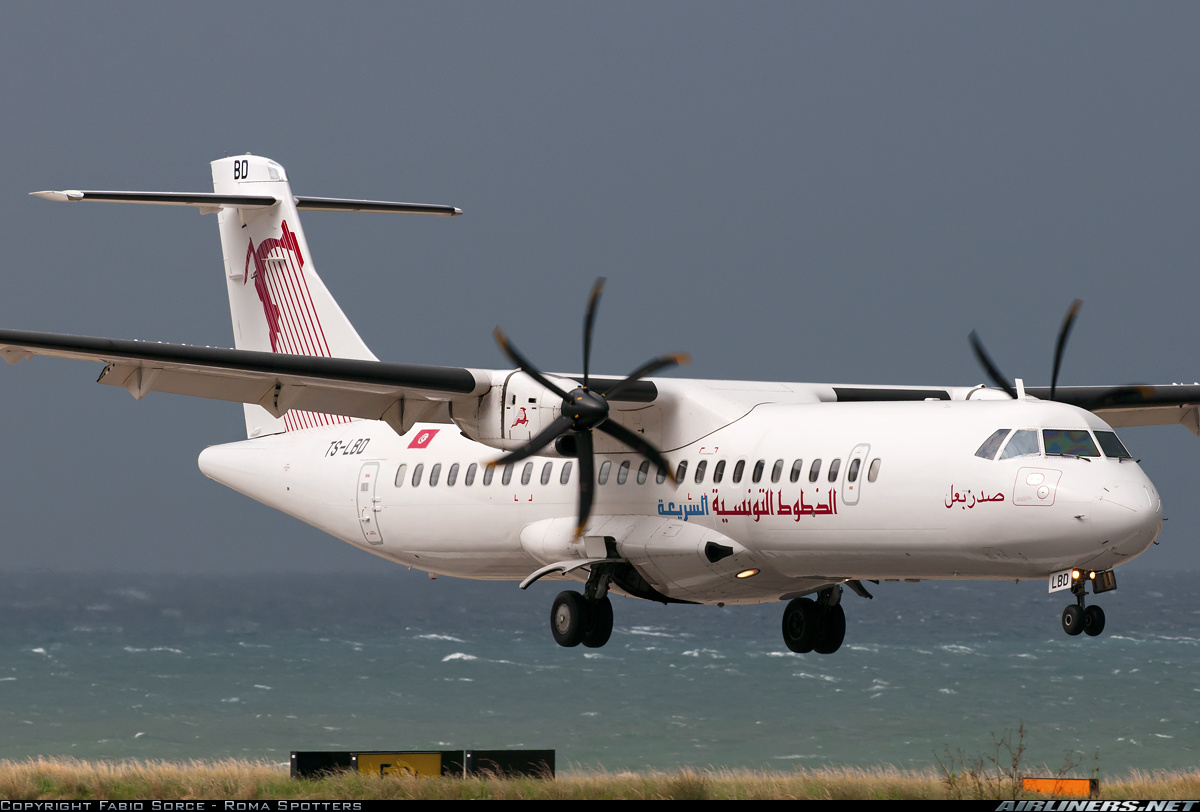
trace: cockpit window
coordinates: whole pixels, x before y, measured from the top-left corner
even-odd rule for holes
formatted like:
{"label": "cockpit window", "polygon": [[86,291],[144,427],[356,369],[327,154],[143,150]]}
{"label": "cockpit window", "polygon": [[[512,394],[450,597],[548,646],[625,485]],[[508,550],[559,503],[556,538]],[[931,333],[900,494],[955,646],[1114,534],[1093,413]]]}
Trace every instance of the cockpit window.
{"label": "cockpit window", "polygon": [[1096,431],[1096,437],[1105,456],[1112,458],[1132,458],[1132,456],[1127,450],[1121,441],[1114,432],[1108,431]]}
{"label": "cockpit window", "polygon": [[1010,429],[998,429],[993,434],[988,437],[975,453],[975,456],[988,460],[993,460],[1003,441],[1009,433]]}
{"label": "cockpit window", "polygon": [[1078,456],[1083,457],[1097,457],[1101,455],[1089,432],[1081,429],[1070,430],[1043,429],[1046,455]]}
{"label": "cockpit window", "polygon": [[1013,434],[999,457],[1002,460],[1023,456],[1039,455],[1040,451],[1036,430],[1017,430]]}

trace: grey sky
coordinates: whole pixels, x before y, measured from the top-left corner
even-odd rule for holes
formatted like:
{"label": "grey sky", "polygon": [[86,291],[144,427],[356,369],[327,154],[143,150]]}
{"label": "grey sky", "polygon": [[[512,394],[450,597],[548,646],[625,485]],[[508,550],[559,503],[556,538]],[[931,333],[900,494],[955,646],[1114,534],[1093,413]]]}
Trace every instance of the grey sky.
{"label": "grey sky", "polygon": [[[609,276],[595,352],[598,369],[620,374],[659,352],[686,350],[696,358],[688,377],[972,385],[982,380],[965,338],[976,327],[1007,374],[1047,384],[1057,324],[1074,296],[1086,301],[1065,361],[1064,384],[1200,380],[1198,297],[1200,8],[1194,4],[715,4],[689,3],[183,4],[31,4],[7,8],[0,34],[1,130],[8,157],[0,168],[5,250],[0,322],[5,327],[228,346],[232,340],[214,217],[154,207],[50,205],[24,193],[47,188],[210,190],[209,160],[250,150],[283,163],[298,194],[447,202],[467,212],[456,220],[309,213],[303,222],[318,270],[371,347],[384,360],[489,367],[507,366],[489,335],[497,322],[545,369],[578,368],[581,312],[594,277]],[[204,445],[242,437],[239,407],[155,394],[137,404],[120,389],[95,386],[96,365],[44,359],[1,369],[5,568],[168,571],[365,570],[387,565],[202,478],[194,462]],[[1163,494],[1170,520],[1158,546],[1130,567],[1198,567],[1200,442],[1178,426],[1122,432]]]}

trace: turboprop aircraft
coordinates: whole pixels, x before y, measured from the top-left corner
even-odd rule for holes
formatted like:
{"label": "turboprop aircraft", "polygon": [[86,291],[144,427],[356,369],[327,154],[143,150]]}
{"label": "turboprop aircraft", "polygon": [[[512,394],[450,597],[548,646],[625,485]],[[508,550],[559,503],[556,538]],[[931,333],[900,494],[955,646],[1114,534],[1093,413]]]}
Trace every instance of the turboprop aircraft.
{"label": "turboprop aircraft", "polygon": [[234,333],[234,350],[2,330],[0,352],[9,362],[45,355],[103,362],[99,383],[124,387],[137,399],[160,391],[244,403],[247,439],[207,448],[198,457],[203,474],[377,556],[436,575],[519,581],[522,589],[544,576],[581,582],[584,591],[565,590],[552,602],[551,631],[560,646],[603,646],[614,628],[609,591],[645,600],[722,605],[784,601],[782,637],[793,652],[833,653],[845,637],[844,589],[870,599],[866,582],[903,579],[1047,579],[1049,591],[1071,591],[1061,624],[1070,635],[1102,633],[1105,613],[1085,598],[1117,587],[1113,569],[1148,549],[1162,527],[1162,501],[1112,427],[1181,423],[1200,436],[1200,386],[1058,387],[1059,362],[1079,304],[1072,306],[1060,332],[1050,387],[1034,388],[1002,376],[973,333],[970,340],[996,386],[879,386],[692,380],[650,376],[688,359],[678,354],[655,358],[623,378],[594,375],[590,367],[592,331],[603,284],[597,282],[585,312],[581,373],[543,373],[497,327],[496,338],[516,369],[466,369],[381,362],[372,354],[318,276],[298,218],[300,210],[460,215],[456,207],[294,196],[282,165],[247,154],[212,162],[214,193],[64,191],[32,193],[56,201],[101,201],[194,207],[217,215]]}

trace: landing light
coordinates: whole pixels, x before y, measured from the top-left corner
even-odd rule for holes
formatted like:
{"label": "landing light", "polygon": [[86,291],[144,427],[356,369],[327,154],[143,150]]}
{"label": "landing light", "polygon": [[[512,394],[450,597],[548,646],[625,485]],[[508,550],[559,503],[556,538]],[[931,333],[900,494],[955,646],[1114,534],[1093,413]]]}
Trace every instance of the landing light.
{"label": "landing light", "polygon": [[758,574],[760,570],[756,568],[750,568],[737,573],[735,577],[739,579],[743,579],[751,577]]}
{"label": "landing light", "polygon": [[1081,571],[1077,570],[1078,569],[1073,569],[1071,573],[1072,580],[1076,580],[1080,579],[1082,575]]}

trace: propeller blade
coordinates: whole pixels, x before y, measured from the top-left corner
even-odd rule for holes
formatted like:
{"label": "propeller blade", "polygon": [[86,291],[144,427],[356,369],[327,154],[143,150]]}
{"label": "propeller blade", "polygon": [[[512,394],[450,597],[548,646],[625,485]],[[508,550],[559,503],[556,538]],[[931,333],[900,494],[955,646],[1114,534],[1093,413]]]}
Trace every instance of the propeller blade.
{"label": "propeller blade", "polygon": [[665,471],[668,479],[674,484],[678,484],[670,464],[659,450],[638,434],[613,421],[609,420],[601,424],[597,428],[640,454]]}
{"label": "propeller blade", "polygon": [[494,329],[493,334],[502,351],[524,372],[544,386],[565,400],[569,400],[569,395],[542,375],[512,344],[499,326]]}
{"label": "propeller blade", "polygon": [[972,331],[969,337],[971,344],[977,358],[994,383],[1013,398],[1017,399],[1017,394],[1014,388],[997,368],[986,352],[976,332]]}
{"label": "propeller blade", "polygon": [[1055,400],[1056,386],[1065,345],[1076,317],[1083,303],[1081,299],[1075,299],[1069,309],[1066,315],[1058,336],[1053,364],[1050,399]]}
{"label": "propeller blade", "polygon": [[561,414],[551,424],[536,435],[526,444],[508,453],[496,460],[488,463],[489,467],[512,463],[534,455],[570,429],[573,422],[571,418]]}
{"label": "propeller blade", "polygon": [[575,536],[576,540],[582,536],[591,512],[595,494],[595,470],[592,435],[589,431],[576,433],[576,446],[578,454],[579,470],[579,494],[578,521]]}
{"label": "propeller blade", "polygon": [[589,366],[594,322],[599,300],[606,281],[604,277],[599,277],[593,287],[590,297],[585,320],[583,356],[583,387],[586,391],[589,387]]}
{"label": "propeller blade", "polygon": [[690,363],[692,357],[686,353],[679,353],[664,356],[654,359],[644,364],[635,370],[628,376],[609,391],[605,396],[609,400],[616,399],[620,392],[630,384],[635,382],[648,375],[667,367]]}

